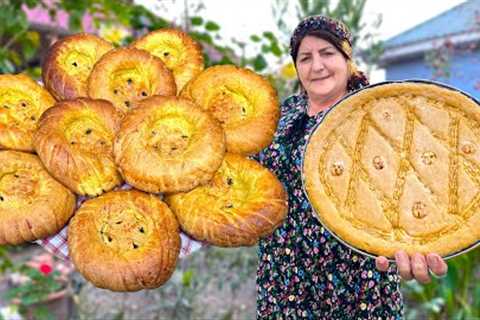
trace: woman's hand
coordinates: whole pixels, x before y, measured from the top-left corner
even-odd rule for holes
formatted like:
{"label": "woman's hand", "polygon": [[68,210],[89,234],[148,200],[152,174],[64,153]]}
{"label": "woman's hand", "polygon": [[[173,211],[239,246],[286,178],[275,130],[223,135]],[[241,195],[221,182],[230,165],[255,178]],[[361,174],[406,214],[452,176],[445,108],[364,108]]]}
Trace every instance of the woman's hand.
{"label": "woman's hand", "polygon": [[[401,250],[395,253],[395,259],[399,273],[402,279],[407,280],[414,279],[423,284],[429,283],[431,280],[429,270],[436,276],[440,277],[445,275],[447,273],[448,267],[445,261],[437,254],[430,253],[425,256],[419,253],[414,253],[411,258],[405,251]],[[389,261],[384,257],[381,256],[376,258],[376,266],[379,271],[387,271],[389,266]]]}

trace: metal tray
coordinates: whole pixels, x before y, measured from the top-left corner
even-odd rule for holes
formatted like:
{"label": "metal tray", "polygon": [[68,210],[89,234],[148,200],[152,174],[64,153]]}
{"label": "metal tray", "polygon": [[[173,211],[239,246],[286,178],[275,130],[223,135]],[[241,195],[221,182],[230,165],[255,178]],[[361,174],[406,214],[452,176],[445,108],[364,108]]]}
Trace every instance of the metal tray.
{"label": "metal tray", "polygon": [[[302,170],[301,174],[302,186],[303,191],[308,201],[311,202],[305,188],[304,167],[304,159],[306,150],[311,138],[320,125],[321,125],[330,112],[342,102],[352,96],[356,95],[358,92],[379,86],[396,83],[422,83],[436,85],[462,94],[472,100],[480,107],[480,101],[473,97],[469,94],[459,89],[440,82],[422,79],[405,79],[407,80],[395,81],[385,81],[370,85],[350,93],[343,98],[327,110],[321,118],[319,122],[314,126],[304,148],[301,161],[301,166]],[[320,217],[316,212],[314,207],[311,206],[315,216],[320,222],[325,229],[329,231],[329,233],[341,243],[359,254],[372,258],[378,257],[377,255],[355,247],[345,241],[326,226]],[[447,260],[468,252],[480,246],[480,238],[477,242],[459,251],[443,257],[443,259]],[[389,261],[395,261],[394,259],[388,258]]]}

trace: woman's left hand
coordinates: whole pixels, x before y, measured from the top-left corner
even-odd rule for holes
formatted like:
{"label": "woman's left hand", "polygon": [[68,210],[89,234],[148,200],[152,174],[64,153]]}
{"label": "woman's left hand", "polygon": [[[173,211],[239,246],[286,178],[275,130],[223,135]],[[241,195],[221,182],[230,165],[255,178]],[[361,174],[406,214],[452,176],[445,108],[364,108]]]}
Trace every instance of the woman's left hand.
{"label": "woman's left hand", "polygon": [[[435,276],[442,277],[447,273],[448,267],[445,261],[437,254],[432,253],[425,255],[419,253],[415,253],[411,257],[404,251],[402,250],[395,253],[395,259],[400,277],[406,281],[414,279],[423,284],[429,283],[431,280],[429,269]],[[376,266],[379,271],[387,271],[389,266],[389,262],[387,258],[381,256],[376,258]]]}

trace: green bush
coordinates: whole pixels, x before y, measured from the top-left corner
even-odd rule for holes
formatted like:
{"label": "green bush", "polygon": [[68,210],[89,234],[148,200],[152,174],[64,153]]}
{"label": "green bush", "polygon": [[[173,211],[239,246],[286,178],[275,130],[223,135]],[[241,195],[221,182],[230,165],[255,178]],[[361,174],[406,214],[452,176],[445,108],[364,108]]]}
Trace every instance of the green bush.
{"label": "green bush", "polygon": [[406,319],[480,319],[480,249],[477,248],[466,254],[459,256],[448,261],[448,265],[449,269],[447,275],[443,278],[433,278],[432,282],[426,285],[422,285],[414,281],[404,283],[403,287],[406,304]]}

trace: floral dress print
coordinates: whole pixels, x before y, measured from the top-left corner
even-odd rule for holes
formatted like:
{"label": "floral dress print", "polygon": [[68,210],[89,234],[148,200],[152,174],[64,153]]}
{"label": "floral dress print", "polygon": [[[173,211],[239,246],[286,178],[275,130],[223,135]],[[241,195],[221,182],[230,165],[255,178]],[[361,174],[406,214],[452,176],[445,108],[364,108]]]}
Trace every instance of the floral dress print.
{"label": "floral dress print", "polygon": [[307,116],[307,99],[304,94],[291,96],[282,104],[282,113],[277,132],[271,145],[261,152],[258,158],[262,164],[270,168],[282,182],[288,193],[289,211],[285,222],[271,235],[261,240],[259,244],[259,267],[257,273],[257,319],[401,319],[403,314],[403,301],[399,288],[400,279],[393,264],[388,273],[376,271],[375,260],[358,254],[336,240],[319,222],[314,216],[302,188],[301,175],[302,154],[308,138],[316,124],[322,119],[324,111],[312,117]]}

